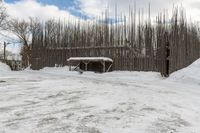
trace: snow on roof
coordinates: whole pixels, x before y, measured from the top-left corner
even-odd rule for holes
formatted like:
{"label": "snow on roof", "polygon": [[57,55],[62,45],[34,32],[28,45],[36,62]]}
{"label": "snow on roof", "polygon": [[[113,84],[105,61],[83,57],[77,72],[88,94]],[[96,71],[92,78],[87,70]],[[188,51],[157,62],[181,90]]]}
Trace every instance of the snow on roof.
{"label": "snow on roof", "polygon": [[67,60],[68,61],[106,61],[113,62],[113,60],[109,58],[105,57],[72,57]]}

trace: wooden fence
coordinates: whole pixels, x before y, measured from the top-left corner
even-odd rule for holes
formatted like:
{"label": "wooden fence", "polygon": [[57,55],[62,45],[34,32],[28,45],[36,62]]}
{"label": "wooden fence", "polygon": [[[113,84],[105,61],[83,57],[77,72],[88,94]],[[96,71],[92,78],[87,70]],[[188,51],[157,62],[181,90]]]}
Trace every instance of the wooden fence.
{"label": "wooden fence", "polygon": [[[33,28],[33,33],[35,33],[32,38],[31,63],[33,69],[40,69],[44,67],[54,67],[56,64],[62,66],[67,65],[67,59],[71,57],[108,57],[114,60],[113,70],[134,71],[150,71],[161,72],[162,76],[167,76],[171,73],[189,65],[200,57],[200,37],[198,24],[192,23],[188,23],[184,14],[184,10],[179,10],[175,8],[173,11],[172,18],[170,19],[166,17],[166,12],[157,16],[155,23],[152,23],[150,13],[147,22],[141,19],[143,15],[139,13],[137,21],[136,18],[136,10],[130,11],[129,17],[124,16],[124,19],[116,17],[116,20],[124,20],[124,24],[111,22],[99,23],[99,21],[89,21],[83,24],[79,21],[72,24],[53,20],[37,24],[38,27]],[[108,20],[108,14],[105,15],[105,20]]]}
{"label": "wooden fence", "polygon": [[[193,42],[189,49],[184,49],[182,48],[183,44],[172,46],[168,49],[170,49],[170,55],[166,60],[165,53],[165,47],[162,49],[155,51],[156,55],[154,56],[135,56],[135,53],[131,48],[127,47],[112,47],[82,48],[74,48],[68,49],[70,48],[56,49],[44,49],[46,48],[34,49],[32,51],[32,56],[31,60],[32,68],[37,70],[46,67],[64,66],[68,65],[67,63],[67,59],[71,57],[108,57],[114,60],[113,69],[114,70],[119,71],[117,70],[128,71],[149,71],[160,72],[163,76],[164,74],[165,77],[166,73],[171,73],[178,70],[183,68],[189,65],[200,57],[200,44]],[[169,60],[169,64],[167,64],[167,60],[168,60]]]}
{"label": "wooden fence", "polygon": [[162,71],[162,67],[164,66],[159,66],[161,60],[156,58],[157,57],[134,57],[134,55],[130,48],[126,47],[114,47],[102,48],[98,47],[100,48],[83,48],[63,49],[35,49],[32,53],[32,68],[35,69],[40,69],[44,67],[53,67],[56,65],[60,66],[64,66],[68,65],[67,63],[67,59],[71,57],[108,57],[114,60],[113,69],[113,70],[132,71],[154,71],[158,72]]}

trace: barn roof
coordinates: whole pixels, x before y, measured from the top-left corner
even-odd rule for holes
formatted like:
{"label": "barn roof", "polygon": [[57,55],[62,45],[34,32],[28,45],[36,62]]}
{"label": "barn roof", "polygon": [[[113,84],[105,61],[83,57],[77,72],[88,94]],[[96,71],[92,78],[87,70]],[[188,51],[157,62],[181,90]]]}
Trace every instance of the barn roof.
{"label": "barn roof", "polygon": [[68,61],[102,61],[109,62],[113,62],[113,60],[109,58],[105,57],[72,57],[67,60]]}

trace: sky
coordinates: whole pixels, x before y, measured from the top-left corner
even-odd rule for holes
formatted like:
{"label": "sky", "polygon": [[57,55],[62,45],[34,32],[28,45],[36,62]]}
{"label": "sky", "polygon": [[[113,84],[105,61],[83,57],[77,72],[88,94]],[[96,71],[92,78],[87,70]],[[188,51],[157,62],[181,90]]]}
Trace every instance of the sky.
{"label": "sky", "polygon": [[[192,18],[193,20],[200,21],[200,0],[4,0],[5,6],[6,4],[8,15],[14,18],[29,20],[29,17],[36,17],[42,19],[40,20],[45,20],[53,18],[58,18],[59,19],[63,18],[68,19],[66,18],[72,17],[75,19],[89,20],[101,15],[106,9],[109,9],[110,16],[114,16],[115,12],[116,5],[117,5],[118,13],[120,14],[121,12],[128,15],[129,9],[129,7],[134,7],[134,3],[136,3],[137,9],[138,12],[139,8],[143,8],[144,10],[144,14],[147,14],[149,4],[150,2],[151,8],[151,16],[155,17],[158,13],[163,12],[164,9],[167,9],[170,15],[174,6],[184,7],[186,9],[187,17],[188,19]],[[14,47],[9,47],[12,48]]]}
{"label": "sky", "polygon": [[183,6],[187,11],[187,16],[193,18],[200,20],[200,1],[198,0],[4,0],[7,6],[8,11],[11,16],[20,18],[25,19],[29,17],[29,16],[43,18],[41,19],[46,19],[54,17],[57,18],[67,17],[71,16],[79,18],[79,17],[89,19],[96,17],[100,15],[108,8],[109,8],[109,10],[110,14],[114,14],[116,4],[119,11],[119,12],[123,12],[124,14],[128,13],[129,7],[133,7],[135,2],[137,6],[137,8],[143,8],[145,13],[146,11],[147,13],[149,2],[151,5],[151,14],[156,16],[159,12],[163,12],[164,9],[168,9],[170,14],[172,7],[175,6]]}

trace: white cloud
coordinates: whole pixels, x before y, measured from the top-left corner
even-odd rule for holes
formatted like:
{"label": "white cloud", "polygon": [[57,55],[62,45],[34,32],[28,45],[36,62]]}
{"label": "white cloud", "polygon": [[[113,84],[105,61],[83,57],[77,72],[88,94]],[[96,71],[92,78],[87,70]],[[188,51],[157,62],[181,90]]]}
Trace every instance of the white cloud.
{"label": "white cloud", "polygon": [[53,18],[57,18],[61,19],[63,18],[74,17],[74,16],[70,14],[67,10],[60,10],[57,6],[51,5],[43,5],[35,0],[21,0],[14,3],[6,3],[5,6],[6,4],[8,14],[12,17],[22,19],[28,19],[30,17],[35,17],[39,18],[43,20],[45,20]]}
{"label": "white cloud", "polygon": [[[129,9],[129,7],[134,7],[134,2],[136,2],[137,8],[137,12],[139,8],[144,8],[144,14],[147,14],[148,10],[148,6],[150,2],[151,6],[151,14],[154,16],[158,14],[159,12],[163,12],[164,9],[168,9],[170,14],[174,5],[182,5],[186,8],[188,16],[200,20],[200,8],[198,7],[199,3],[197,2],[200,0],[75,0],[77,5],[78,6],[79,6],[82,13],[87,15],[90,16],[95,17],[101,15],[109,6],[109,11],[111,16],[114,16],[115,9],[115,5],[117,5],[118,9],[118,13],[122,13],[128,15]],[[53,5],[44,5],[40,3],[35,0],[21,0],[14,3],[6,3],[8,14],[13,17],[23,19],[27,19],[30,17],[37,17],[41,19],[42,20],[44,20],[52,18],[60,18],[58,19],[73,17],[74,19],[78,19],[79,18],[74,16],[68,11],[59,9],[57,6]]]}
{"label": "white cloud", "polygon": [[196,20],[200,20],[200,4],[199,0],[77,0],[80,7],[83,13],[85,13],[91,16],[98,16],[102,14],[106,9],[108,6],[109,8],[110,14],[111,16],[114,15],[115,9],[115,5],[117,5],[118,9],[118,13],[121,13],[128,14],[129,10],[129,7],[134,7],[134,3],[136,3],[137,9],[137,13],[139,9],[144,9],[144,14],[146,14],[147,16],[149,2],[151,5],[151,15],[154,17],[159,13],[164,11],[164,9],[167,9],[170,16],[171,15],[173,7],[176,6],[183,6],[186,10],[186,11],[188,18],[191,16],[191,18]]}
{"label": "white cloud", "polygon": [[200,1],[198,0],[182,0],[182,3],[183,7],[187,8],[186,9],[187,16],[190,20],[190,17],[193,21],[194,20],[200,21]]}
{"label": "white cloud", "polygon": [[106,7],[107,9],[107,0],[78,0],[77,4],[78,3],[80,5],[77,5],[81,7],[79,8],[83,11],[82,12],[90,16],[97,16],[101,15],[102,12],[105,11]]}
{"label": "white cloud", "polygon": [[103,12],[104,12],[107,7],[109,7],[111,15],[115,10],[115,5],[117,5],[119,14],[120,13],[126,13],[129,11],[129,7],[133,8],[134,7],[134,3],[136,3],[137,9],[140,8],[147,12],[148,10],[149,2],[151,5],[151,10],[153,14],[163,11],[164,8],[172,8],[173,4],[173,3],[177,3],[179,0],[143,0],[78,0],[81,8],[83,12],[84,12],[90,15],[99,15]]}

